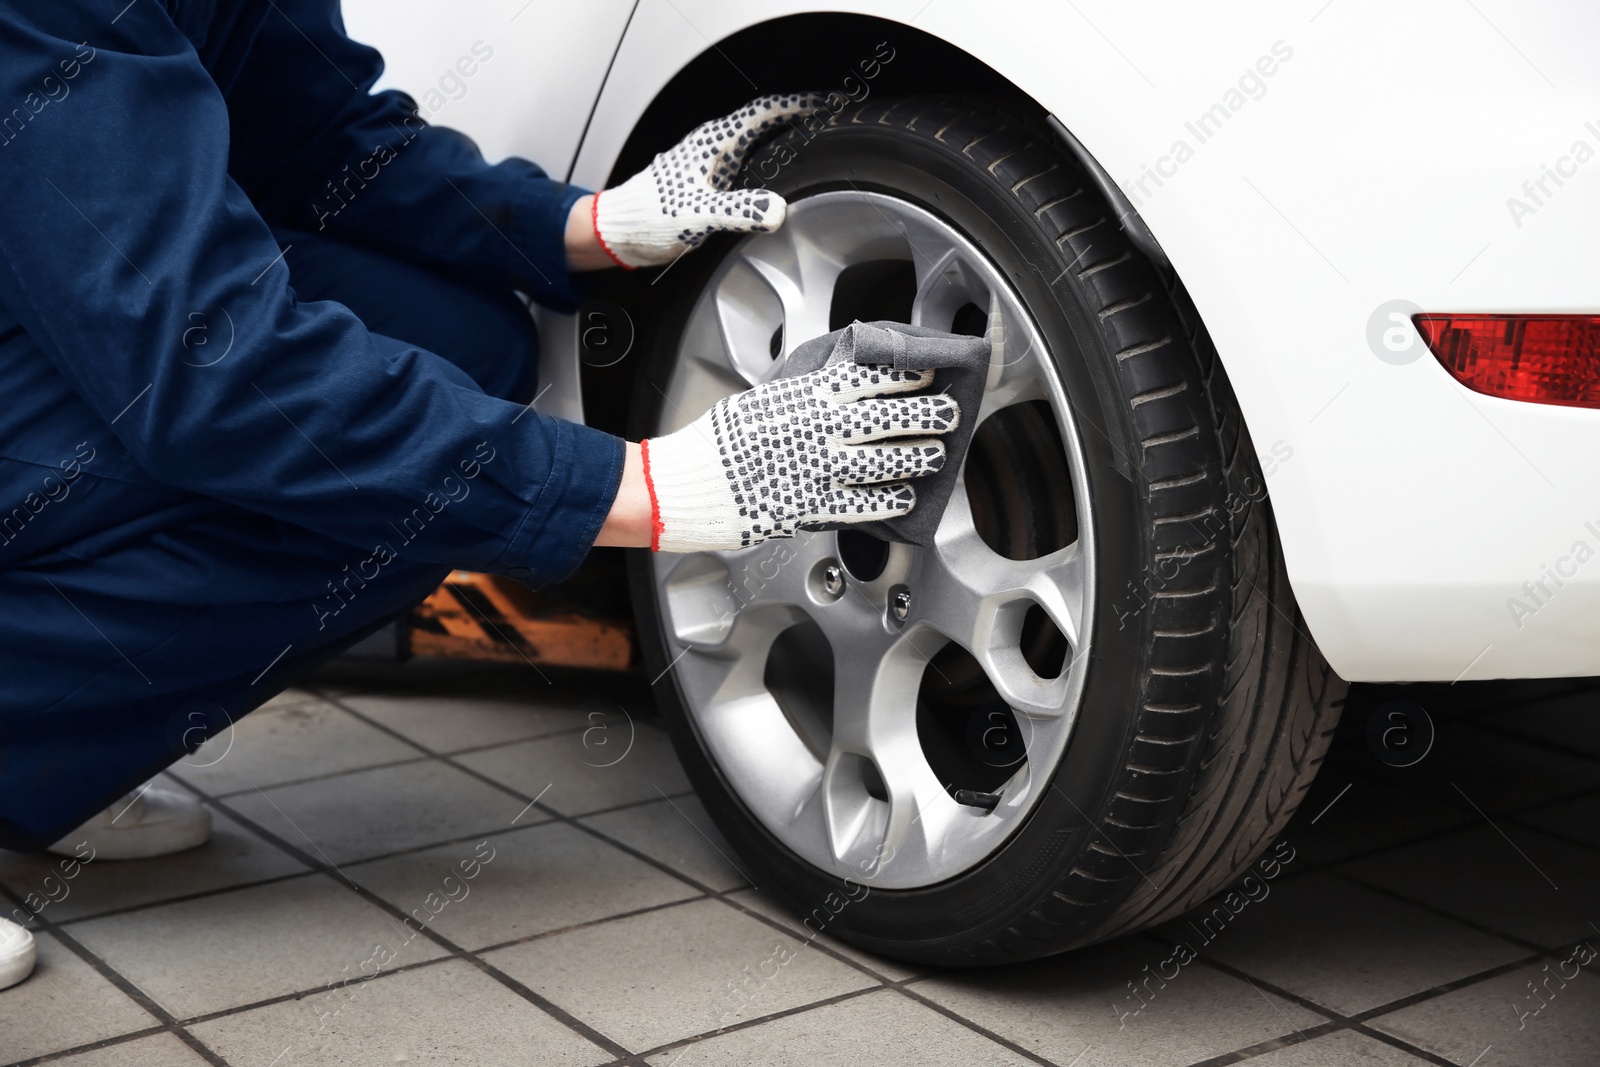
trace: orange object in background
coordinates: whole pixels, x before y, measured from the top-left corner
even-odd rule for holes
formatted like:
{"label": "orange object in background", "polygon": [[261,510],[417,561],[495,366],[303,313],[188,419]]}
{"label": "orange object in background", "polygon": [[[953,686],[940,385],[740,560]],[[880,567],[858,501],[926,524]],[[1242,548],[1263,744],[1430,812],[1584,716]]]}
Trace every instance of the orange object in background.
{"label": "orange object in background", "polygon": [[407,642],[410,655],[470,659],[599,670],[626,671],[633,665],[632,627],[626,621],[589,618],[506,577],[455,570],[427,600],[412,610],[407,622]]}

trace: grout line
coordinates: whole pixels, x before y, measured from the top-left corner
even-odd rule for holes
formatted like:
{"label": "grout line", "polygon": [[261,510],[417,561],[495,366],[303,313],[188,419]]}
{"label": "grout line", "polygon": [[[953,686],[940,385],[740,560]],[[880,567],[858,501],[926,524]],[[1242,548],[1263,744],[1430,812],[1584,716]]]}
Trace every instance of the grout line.
{"label": "grout line", "polygon": [[[1338,1028],[1352,1029],[1374,1037],[1382,1033],[1366,1026],[1367,1021],[1501,975],[1538,959],[1538,955],[1527,957],[1421,991],[1351,1015],[1347,1015],[1242,970],[1202,952],[1196,952],[1197,958],[1215,970],[1235,978],[1249,982],[1303,1008],[1339,1024]],[[1381,1040],[1430,1062],[1449,1067],[1457,1067],[1434,1054],[1391,1035],[1384,1035]]]}
{"label": "grout line", "polygon": [[[328,992],[328,985],[322,985],[275,995],[245,1004],[215,1010],[180,1020],[180,1024],[186,1026],[198,1025],[322,993]],[[455,961],[457,957],[448,954],[405,964],[387,967],[368,978],[363,977],[363,985],[369,982],[381,981],[393,976]],[[318,876],[327,877],[323,872],[313,872]],[[329,879],[338,884],[336,879]]]}
{"label": "grout line", "polygon": [[[1466,809],[1435,795],[1410,788],[1392,781],[1376,780],[1380,784],[1413,798],[1423,800],[1464,816],[1461,823],[1421,833],[1324,861],[1305,860],[1309,870],[1329,869],[1337,865],[1363,860],[1411,846],[1428,843],[1473,829],[1474,821]],[[1600,786],[1593,786],[1569,794],[1543,799],[1509,809],[1498,815],[1503,820],[1514,821],[1547,808],[1587,799],[1600,793]],[[1560,837],[1557,832],[1538,826],[1530,826],[1517,822],[1520,827]],[[1600,849],[1588,842],[1569,838],[1570,842],[1599,853]],[[1295,829],[1292,824],[1285,833]]]}
{"label": "grout line", "polygon": [[[883,987],[890,988],[942,1014],[981,1035],[1041,1064],[1050,1063],[1028,1050],[1014,1044],[991,1031],[928,999],[921,994],[906,988],[911,983],[923,980],[926,974],[902,980],[892,980],[876,973],[868,966],[820,942],[816,938],[805,943],[873,978]],[[795,931],[736,900],[730,899],[730,894],[744,891],[743,887],[725,892],[715,890],[611,837],[577,821],[579,817],[553,813],[556,819],[577,827],[666,873],[701,890],[704,895],[697,899],[716,899],[743,912],[758,921],[791,937],[795,937]],[[1399,842],[1377,848],[1364,856],[1398,848],[1405,844],[1413,844],[1459,832],[1466,827],[1466,823],[1426,834],[1407,842]],[[1323,1016],[1329,1016],[1330,1012],[1268,983],[1260,982],[1262,986]],[[1334,864],[1350,862],[1359,857],[1351,856],[1327,863],[1312,864],[1308,860],[1306,869],[1297,873],[1306,874],[1318,870],[1331,870]],[[476,772],[469,768],[461,767],[467,772],[502,790],[510,792],[524,800],[530,799],[519,792]],[[382,730],[386,728],[380,723],[373,722],[357,711],[344,705],[337,698],[327,697],[332,702]],[[1347,1021],[1340,1017],[1339,1025],[1343,1027],[1359,1028],[1361,1024]],[[440,753],[433,753],[438,758],[459,767],[450,757]],[[1431,1060],[1433,1056],[1418,1048],[1415,1053]],[[1439,995],[1450,990],[1440,990],[1431,995]],[[1384,1038],[1390,1043],[1397,1039]],[[1208,959],[1208,963],[1216,966],[1215,962]],[[1540,804],[1554,802],[1541,800]],[[608,920],[598,920],[596,925]],[[1404,792],[1411,791],[1399,787]]]}
{"label": "grout line", "polygon": [[159,1025],[155,1025],[147,1028],[122,1034],[88,1043],[38,1055],[31,1058],[6,1064],[5,1067],[32,1067],[64,1058],[105,1049],[146,1037],[169,1033],[169,1028]]}
{"label": "grout line", "polygon": [[107,918],[116,917],[169,905],[203,899],[235,891],[256,888],[307,876],[318,872],[309,869],[265,878],[207,889],[165,898],[88,913],[57,921],[57,926],[62,928]]}
{"label": "grout line", "polygon": [[1325,1036],[1347,1029],[1343,1023],[1329,1021],[1276,1037],[1271,1038],[1243,1048],[1191,1063],[1186,1067],[1224,1067],[1286,1048],[1309,1043]]}
{"label": "grout line", "polygon": [[[1558,951],[1561,946],[1547,946],[1511,933],[1494,928],[1467,917],[1455,914],[1424,899],[1412,897],[1400,891],[1389,888],[1356,874],[1334,869],[1329,869],[1321,873],[1350,882],[1455,924],[1460,925],[1531,952],[1545,954]],[[1574,945],[1576,941],[1567,943],[1567,947]]]}
{"label": "grout line", "polygon": [[504,941],[492,943],[469,951],[475,954],[483,955],[516,946],[610,923],[714,899],[710,893],[698,895],[641,907],[624,912],[604,916]]}
{"label": "grout line", "polygon": [[[159,1023],[162,1030],[171,1033],[198,1055],[216,1067],[229,1067],[227,1061],[206,1046],[184,1028],[170,1012],[74,937],[41,914],[34,914],[40,930],[50,933],[65,947]],[[0,885],[0,894],[19,904],[27,906],[8,889]]]}
{"label": "grout line", "polygon": [[729,1034],[753,1028],[760,1025],[799,1015],[882,991],[883,986],[867,986],[812,1002],[729,1024],[714,1030],[679,1039],[637,1053],[640,1058],[654,1057],[677,1049],[682,1049]]}
{"label": "grout line", "polygon": [[[209,794],[218,800],[254,793],[258,790],[272,791],[282,788],[305,785],[369,771],[405,766],[428,761],[431,757],[423,753],[411,757],[325,772],[304,777],[228,790]],[[188,782],[188,777],[178,774],[170,774],[174,778]]]}
{"label": "grout line", "polygon": [[[566,1025],[575,1032],[614,1054],[620,1049],[622,1055],[608,1063],[605,1067],[618,1067],[643,1064],[645,1056],[655,1055],[664,1050],[680,1047],[695,1043],[734,1029],[744,1029],[760,1023],[801,1013],[817,1008],[862,996],[880,989],[892,989],[945,1016],[973,1031],[1037,1063],[1048,1065],[1049,1061],[966,1019],[907,987],[913,984],[927,980],[932,975],[920,974],[902,979],[889,979],[873,971],[870,966],[845,955],[814,937],[804,943],[868,976],[878,984],[862,989],[780,1012],[754,1020],[687,1038],[641,1053],[632,1053],[610,1041],[578,1020],[574,1020],[563,1010],[553,1005],[523,985],[479,958],[478,954],[492,951],[496,949],[582,928],[599,925],[637,915],[710,899],[717,900],[792,938],[797,934],[781,921],[770,917],[747,906],[740,900],[731,899],[732,895],[750,892],[742,886],[729,890],[718,890],[702,884],[695,879],[662,863],[624,843],[586,825],[580,820],[589,819],[609,812],[661,802],[659,797],[650,797],[645,799],[579,815],[569,815],[544,808],[540,808],[550,816],[547,822],[533,825],[546,825],[551,822],[561,822],[590,835],[655,868],[700,892],[697,896],[607,917],[551,931],[547,931],[525,938],[498,944],[472,951],[461,948],[428,927],[422,928],[437,945],[446,950],[447,955],[438,959],[428,960],[389,969],[384,974],[396,973],[445,962],[451,959],[460,959],[477,967],[497,981]],[[1296,1003],[1326,1017],[1330,1017],[1330,1022],[1310,1028],[1307,1032],[1314,1037],[1348,1028],[1357,1031],[1418,1056],[1430,1062],[1444,1064],[1449,1063],[1423,1050],[1413,1047],[1380,1031],[1374,1031],[1364,1025],[1365,1020],[1435,997],[1473,983],[1491,978],[1537,960],[1541,956],[1549,956],[1550,952],[1541,948],[1536,956],[1511,963],[1416,994],[1350,1017],[1344,1017],[1278,988],[1270,983],[1257,981],[1264,988],[1287,1000]],[[180,780],[180,784],[190,791],[200,796],[214,807],[224,811],[248,830],[285,853],[307,864],[310,870],[254,883],[243,884],[134,907],[125,910],[138,910],[163,904],[213,895],[289,879],[315,873],[328,877],[337,885],[343,885],[380,909],[398,914],[398,910],[369,891],[333,877],[329,872],[330,865],[316,862],[300,849],[290,844],[246,817],[234,812],[221,803],[222,797],[237,797],[241,792],[236,792],[217,797],[208,796],[203,790],[189,783]],[[1424,910],[1447,918],[1451,921],[1479,930],[1520,947],[1531,945],[1516,938],[1493,931],[1472,922],[1439,910],[1424,902],[1414,901],[1380,887],[1369,885],[1361,880],[1334,869],[1335,867],[1386,852],[1444,837],[1461,832],[1466,826],[1452,826],[1414,838],[1391,843],[1362,853],[1358,853],[1319,863],[1303,860],[1304,868],[1297,874],[1306,874],[1319,871],[1333,874],[1359,884],[1366,885],[1373,890],[1405,901]],[[429,758],[436,759],[482,781],[496,789],[523,800],[530,800],[524,794],[458,763],[453,757],[550,737],[576,732],[576,729],[558,731],[548,734],[502,742],[446,754],[435,752],[427,747],[401,734],[347,706],[337,697],[331,697],[318,690],[312,690],[318,699],[327,701],[367,723],[396,737],[426,755],[413,760],[399,761],[395,764],[377,765],[382,766],[404,765]],[[153,1011],[152,1015],[170,1020],[163,1025],[116,1038],[90,1046],[83,1046],[84,1049],[119,1043],[139,1037],[165,1031],[175,1032],[193,1047],[199,1046],[197,1050],[205,1054],[211,1052],[183,1029],[185,1024],[164,1013],[159,1014]],[[127,981],[75,941],[62,933],[58,925],[42,917],[38,917],[41,926],[54,933],[78,954],[94,965],[120,988],[125,984],[134,989]],[[1502,819],[1515,820],[1523,814],[1583,797],[1593,792],[1600,792],[1600,788],[1580,791],[1570,796],[1564,796],[1539,801],[1500,815]],[[442,847],[453,842],[437,842],[357,861],[362,864],[401,855]],[[307,994],[306,990],[296,994],[288,994],[284,996],[197,1018],[208,1019],[223,1014],[231,1014]],[[1251,1048],[1203,1062],[1209,1065],[1235,1062],[1262,1053],[1250,1051],[1260,1046],[1251,1046]],[[1208,965],[1224,973],[1232,973],[1234,969],[1204,956],[1200,956]],[[454,840],[462,841],[512,832],[519,832],[520,828],[514,830],[498,830],[487,835],[476,834]],[[66,1055],[73,1050],[66,1050],[32,1060],[27,1063],[40,1063]],[[343,774],[351,774],[375,768],[360,768],[352,771],[337,772],[323,777],[336,777]],[[80,922],[91,917],[100,917],[119,912],[105,912],[95,916],[84,916],[67,922]],[[1415,790],[1391,783],[1385,783],[1406,793],[1416,795]],[[1563,837],[1559,833],[1540,827],[1532,827],[1539,832],[1549,834],[1554,837]],[[1515,735],[1517,740],[1532,744],[1537,743],[1520,735]],[[206,1057],[214,1063],[224,1063],[212,1053]],[[672,795],[676,797],[692,795],[693,790]],[[1573,842],[1587,848],[1594,849],[1586,842]],[[278,785],[293,785],[301,782],[286,782]],[[0,891],[9,896],[13,896],[1,886]],[[1235,977],[1247,978],[1241,970]],[[1436,798],[1429,796],[1430,800],[1437,802]],[[1271,1051],[1262,1047],[1261,1052]],[[312,781],[320,778],[299,780]],[[1486,709],[1482,714],[1490,714]],[[530,804],[538,800],[534,797]],[[1290,1045],[1299,1041],[1289,1041]],[[332,868],[336,873],[338,868]]]}
{"label": "grout line", "polygon": [[[580,830],[620,850],[701,892],[704,899],[715,899],[790,937],[794,937],[794,932],[775,920],[730,898],[730,893],[744,891],[743,885],[727,892],[718,890],[580,821],[604,812],[596,812],[581,816],[569,816],[541,806],[541,810],[549,811],[554,819]],[[843,953],[813,939],[804,943],[864,974],[880,985],[899,987],[864,964]],[[533,800],[520,792],[456,763],[446,755],[435,753],[436,757],[524,801]],[[986,1036],[991,1036],[990,1032],[950,1012],[950,1017]],[[329,697],[330,702],[369,722],[360,712],[345,705],[335,698]],[[1033,1058],[1033,1054],[1019,1049],[1020,1054]],[[649,798],[645,803],[658,803],[659,798]],[[379,728],[386,729],[381,723],[371,722]]]}
{"label": "grout line", "polygon": [[920,993],[910,989],[903,983],[893,986],[899,993],[917,1003],[987,1038],[1014,1053],[1045,1067],[1056,1067],[1051,1061],[1017,1043],[965,1017]]}
{"label": "grout line", "polygon": [[[477,957],[441,934],[431,926],[419,926],[419,932],[447,952],[445,957],[465,960],[578,1034],[606,1051],[625,1060],[632,1055],[627,1049],[536,993],[515,979]],[[390,916],[403,922],[410,916],[370,890],[349,880],[331,862],[323,863],[248,817],[202,794],[203,799],[215,807],[221,807],[237,821],[277,847]]]}

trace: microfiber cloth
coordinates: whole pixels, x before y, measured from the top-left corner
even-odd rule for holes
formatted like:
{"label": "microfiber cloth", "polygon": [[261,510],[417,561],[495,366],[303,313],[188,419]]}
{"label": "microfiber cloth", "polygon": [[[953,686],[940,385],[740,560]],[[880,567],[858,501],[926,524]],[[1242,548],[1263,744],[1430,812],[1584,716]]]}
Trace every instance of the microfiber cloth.
{"label": "microfiber cloth", "polygon": [[903,369],[934,369],[934,382],[922,392],[945,393],[958,403],[962,414],[957,428],[941,437],[946,447],[946,462],[939,472],[912,480],[917,502],[909,513],[890,520],[865,523],[829,523],[806,527],[819,530],[856,529],[890,541],[929,546],[951,495],[975,427],[991,359],[989,340],[885,320],[865,324],[857,321],[845,328],[807,341],[791,352],[777,377],[792,377],[844,360],[864,364],[884,364]]}

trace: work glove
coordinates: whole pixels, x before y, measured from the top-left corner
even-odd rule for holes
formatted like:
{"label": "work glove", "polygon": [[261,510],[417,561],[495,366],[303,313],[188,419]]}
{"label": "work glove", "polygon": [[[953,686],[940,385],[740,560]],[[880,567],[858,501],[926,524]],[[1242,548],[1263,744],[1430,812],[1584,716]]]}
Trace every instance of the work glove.
{"label": "work glove", "polygon": [[791,537],[804,525],[867,522],[907,514],[915,504],[915,492],[905,479],[938,472],[947,458],[944,444],[930,435],[945,434],[959,423],[960,407],[947,395],[896,396],[923,388],[933,381],[934,371],[840,361],[799,376],[774,380],[718,401],[694,423],[671,434],[642,442],[644,472],[652,506],[653,550],[679,552],[738,549],[772,538]]}
{"label": "work glove", "polygon": [[618,187],[596,194],[592,202],[592,220],[599,243],[617,264],[629,268],[667,264],[714,232],[764,232],[777,229],[785,219],[786,201],[778,194],[762,189],[733,189],[733,183],[749,151],[760,136],[787,120],[821,107],[825,97],[817,93],[759,97],[731,115],[703,124],[673,148],[656,156],[647,168]]}

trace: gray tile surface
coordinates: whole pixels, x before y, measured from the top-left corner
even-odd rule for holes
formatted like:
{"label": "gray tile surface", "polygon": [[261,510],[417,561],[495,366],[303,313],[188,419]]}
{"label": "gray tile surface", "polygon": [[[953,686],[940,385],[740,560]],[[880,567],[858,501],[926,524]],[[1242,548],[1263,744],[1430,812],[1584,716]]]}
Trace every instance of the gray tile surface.
{"label": "gray tile surface", "polygon": [[227,816],[213,811],[212,837],[204,846],[157,859],[82,864],[71,881],[61,881],[63,858],[0,851],[0,882],[26,900],[29,894],[44,900],[45,878],[55,879],[49,884],[61,886],[41,914],[59,924],[104,911],[126,908],[306,871],[307,867]]}
{"label": "gray tile surface", "polygon": [[479,1067],[524,1064],[576,1067],[607,1062],[615,1058],[466,961],[447,961],[352,984],[341,997],[331,993],[302,1000],[285,1001],[194,1025],[192,1032],[235,1067],[269,1067],[286,1064],[443,1064]]}
{"label": "gray tile surface", "polygon": [[830,933],[834,923],[832,918],[819,917],[816,912],[796,914],[767,893],[747,888],[727,895],[727,899],[781,924],[805,947],[802,951],[819,952],[827,949],[847,957],[890,981],[903,981],[927,973],[927,969],[873,954],[849,944]]}
{"label": "gray tile surface", "polygon": [[396,921],[327,876],[310,875],[267,885],[83,922],[72,927],[73,936],[178,1018],[188,1018],[297,991],[319,989],[361,973],[361,967],[381,944],[395,954],[394,967],[439,956],[441,949],[421,935],[407,942]]}
{"label": "gray tile surface", "polygon": [[891,992],[880,990],[767,1023],[662,1052],[649,1058],[652,1067],[745,1067],[754,1063],[773,1067],[924,1067],[931,1064],[957,1064],[1010,1067],[1034,1062],[919,1003]]}
{"label": "gray tile surface", "polygon": [[1460,807],[1463,811],[1497,816],[1532,805],[1546,803],[1600,787],[1600,762],[1579,754],[1552,750],[1549,746],[1529,743],[1501,733],[1458,722],[1440,724],[1434,745],[1425,759],[1410,768],[1390,768],[1369,760],[1367,767],[1370,777],[1446,805]]}
{"label": "gray tile surface", "polygon": [[588,817],[584,823],[715,890],[725,891],[751,886],[748,870],[714,824],[697,797],[689,795],[649,803]]}
{"label": "gray tile surface", "polygon": [[485,958],[545,997],[634,1051],[644,1051],[665,1043],[878,984],[847,965],[816,953],[799,953],[796,941],[714,899],[691,903],[552,936],[486,954]]}
{"label": "gray tile surface", "polygon": [[486,697],[472,694],[396,693],[377,695],[348,695],[340,698],[341,703],[435,752],[446,753],[566,731],[581,730],[590,725],[583,712],[549,691],[549,686],[533,677],[526,695],[503,695]]}
{"label": "gray tile surface", "polygon": [[1600,758],[1600,695],[1589,688],[1576,693],[1529,703],[1484,716],[1478,721],[1505,731],[1540,740],[1568,752],[1576,751]]}
{"label": "gray tile surface", "polygon": [[1140,936],[1047,960],[994,970],[956,972],[912,984],[915,991],[1056,1064],[1087,1063],[1102,1067],[1178,1067],[1289,1034],[1324,1021],[1323,1017],[1193,960],[1163,987],[1149,986],[1148,1001],[1134,996],[1127,983],[1143,980],[1145,966],[1158,969],[1170,951],[1155,941]]}
{"label": "gray tile surface", "polygon": [[1456,806],[1445,805],[1387,783],[1367,778],[1329,774],[1320,775],[1283,837],[1295,844],[1300,859],[1323,864],[1481,821],[1476,814]]}
{"label": "gray tile surface", "polygon": [[1199,951],[1321,1005],[1346,1014],[1361,1012],[1526,956],[1528,951],[1412,905],[1327,874],[1314,873],[1273,883],[1269,897],[1246,906],[1231,920],[1228,909],[1215,904],[1162,927],[1163,933],[1189,942]]}
{"label": "gray tile surface", "polygon": [[[1569,1065],[1583,1067],[1600,1063],[1600,981],[1591,974],[1599,959],[1562,986],[1558,977],[1545,986],[1547,975],[1542,964],[1514,971],[1372,1020],[1370,1025],[1464,1067],[1480,1056],[1478,1067],[1497,1065]],[[1529,990],[1528,982],[1540,983],[1539,999]],[[1561,973],[1572,974],[1570,966]]]}
{"label": "gray tile surface", "polygon": [[1524,815],[1519,821],[1549,830],[1600,848],[1600,792],[1581,798],[1552,805]]}
{"label": "gray tile surface", "polygon": [[51,1067],[204,1067],[208,1061],[173,1033],[158,1033],[94,1050],[75,1054],[50,1061]]}
{"label": "gray tile surface", "polygon": [[[428,918],[431,926],[464,948],[475,949],[700,895],[700,891],[613,846],[565,823],[551,823],[486,837],[483,845],[457,844],[344,868],[348,876],[419,919]],[[473,858],[489,857],[488,862],[472,863]],[[475,869],[475,878],[462,877]]]}
{"label": "gray tile surface", "polygon": [[1247,1061],[1253,1067],[1419,1067],[1429,1061],[1374,1038],[1350,1030],[1342,1030],[1264,1053]]}
{"label": "gray tile surface", "polygon": [[198,750],[172,766],[169,772],[211,795],[251,789],[422,756],[416,748],[394,738],[325,701],[313,700],[268,705],[242,717],[229,729],[205,742]]}
{"label": "gray tile surface", "polygon": [[[300,850],[338,864],[470,836],[484,835],[510,826],[526,803],[446,763],[429,761],[368,770],[230,797],[225,804]],[[522,816],[520,823],[541,821],[544,817],[535,809]]]}
{"label": "gray tile surface", "polygon": [[586,742],[584,732],[519,743],[457,757],[461,763],[532,798],[544,792],[542,802],[566,815],[578,815],[687,791],[688,783],[665,734],[651,722],[625,722],[606,725],[604,734],[589,735]]}
{"label": "gray tile surface", "polygon": [[[1162,929],[1036,963],[964,971],[921,968],[873,956],[799,926],[797,917],[740,878],[735,855],[690,794],[640,680],[546,677],[525,669],[442,661],[393,667],[344,665],[244,719],[228,753],[212,768],[178,770],[239,809],[205,849],[150,862],[89,864],[44,914],[96,960],[91,967],[41,928],[43,963],[34,979],[0,994],[0,1065],[47,1054],[72,1067],[190,1067],[203,1060],[115,983],[175,1013],[188,1041],[205,1041],[235,1067],[324,1063],[603,1064],[635,1049],[657,1067],[727,1064],[1047,1064],[1053,1067],[1144,1067],[1242,1063],[1264,1067],[1401,1067],[1443,1060],[1468,1067],[1593,1067],[1600,1062],[1600,959],[1560,983],[1514,942],[1600,941],[1600,768],[1579,715],[1600,686],[1561,682],[1358,688],[1319,781],[1284,835],[1301,857],[1203,947],[1208,954],[1161,980],[1171,936],[1198,943],[1207,908]],[[1431,710],[1439,742],[1419,766],[1384,767],[1364,741],[1365,709],[1402,693]],[[8,910],[42,885],[51,861],[0,852],[0,893]],[[360,889],[325,871],[311,873],[245,823],[257,821],[288,848],[360,880]],[[1546,1007],[1517,1028],[1517,1005],[1531,1012],[1530,978],[1547,982]],[[1372,1008],[1381,1041],[1341,1015]],[[450,764],[454,757],[507,785],[516,796]],[[466,946],[467,958],[449,958],[433,936]]]}
{"label": "gray tile surface", "polygon": [[1508,824],[1496,828],[1480,822],[1479,826],[1391,853],[1386,853],[1342,866],[1340,870],[1394,892],[1482,925],[1547,947],[1595,934],[1588,921],[1600,913],[1600,853],[1555,839],[1536,831]]}
{"label": "gray tile surface", "polygon": [[23,983],[0,992],[0,1062],[8,1063],[75,1047],[155,1026],[158,1021],[49,933],[36,934],[38,961],[33,976]]}

